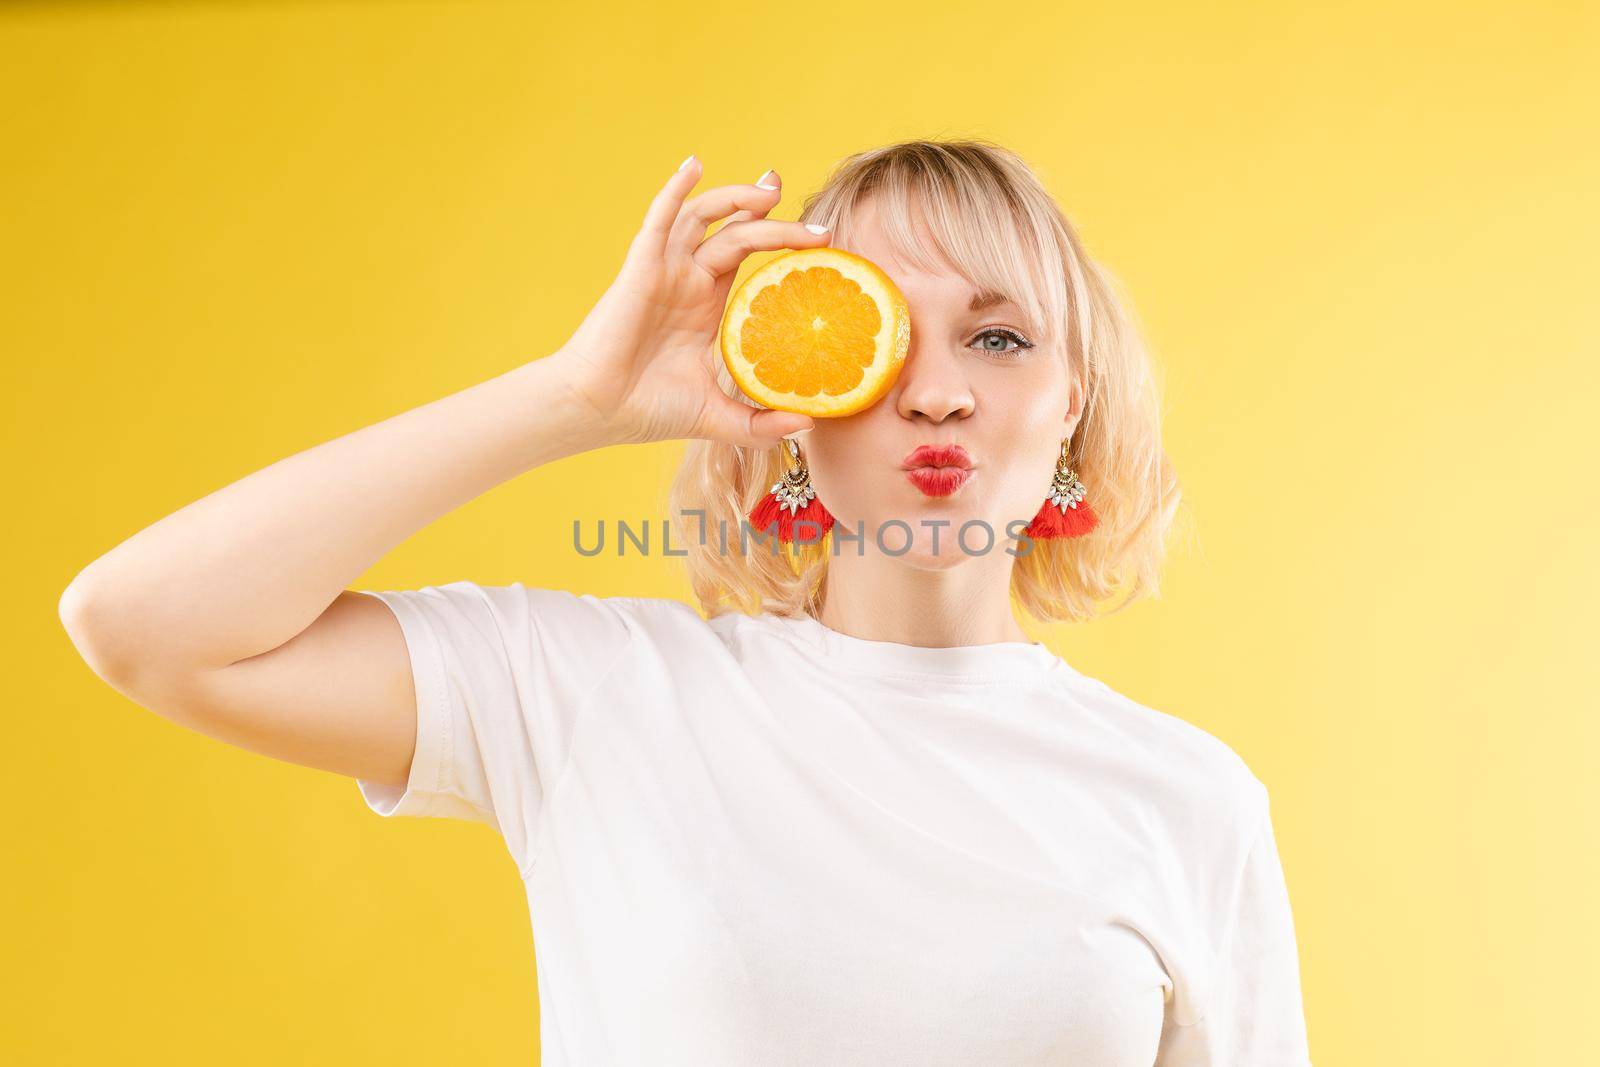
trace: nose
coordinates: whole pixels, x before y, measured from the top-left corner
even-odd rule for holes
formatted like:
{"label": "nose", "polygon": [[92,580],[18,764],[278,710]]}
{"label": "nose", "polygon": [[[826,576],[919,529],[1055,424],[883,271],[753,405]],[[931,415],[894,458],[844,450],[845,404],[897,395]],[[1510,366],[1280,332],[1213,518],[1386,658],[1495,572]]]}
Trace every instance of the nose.
{"label": "nose", "polygon": [[920,346],[913,328],[911,348],[896,383],[898,412],[903,418],[914,419],[919,416],[937,424],[952,416],[964,418],[972,414],[975,402],[959,356],[939,350],[936,346]]}

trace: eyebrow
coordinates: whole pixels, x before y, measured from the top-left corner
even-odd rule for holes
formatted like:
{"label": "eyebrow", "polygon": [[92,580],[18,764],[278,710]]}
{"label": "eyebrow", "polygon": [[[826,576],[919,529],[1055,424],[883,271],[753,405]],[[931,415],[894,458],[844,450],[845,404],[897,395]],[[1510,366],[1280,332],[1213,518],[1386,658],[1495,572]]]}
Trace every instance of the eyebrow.
{"label": "eyebrow", "polygon": [[969,310],[975,312],[980,311],[1009,302],[1009,298],[1003,294],[992,291],[982,291],[974,294],[969,304]]}

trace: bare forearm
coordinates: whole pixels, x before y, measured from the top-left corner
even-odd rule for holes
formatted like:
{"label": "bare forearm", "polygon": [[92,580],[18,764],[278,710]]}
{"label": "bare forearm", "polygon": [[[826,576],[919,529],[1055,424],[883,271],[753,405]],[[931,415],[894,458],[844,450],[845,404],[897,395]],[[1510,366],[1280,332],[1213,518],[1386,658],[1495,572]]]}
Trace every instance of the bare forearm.
{"label": "bare forearm", "polygon": [[201,498],[135,534],[82,570],[62,600],[62,615],[79,646],[92,645],[96,669],[126,676],[148,670],[192,670],[218,667],[274,649],[297,635],[369,567],[413,533],[489,489],[542,463],[611,443],[609,430],[566,394],[567,362],[558,353],[288,457]]}

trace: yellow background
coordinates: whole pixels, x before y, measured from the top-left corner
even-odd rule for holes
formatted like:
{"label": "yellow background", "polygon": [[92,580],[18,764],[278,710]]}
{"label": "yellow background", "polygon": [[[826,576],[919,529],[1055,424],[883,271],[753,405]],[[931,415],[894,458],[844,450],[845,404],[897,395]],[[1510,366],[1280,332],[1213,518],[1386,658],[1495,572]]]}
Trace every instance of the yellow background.
{"label": "yellow background", "polygon": [[[1597,711],[1595,462],[1600,81],[1593,63],[1600,18],[1579,4],[946,4],[846,2],[793,5],[310,3],[8,4],[0,14],[0,265],[10,586],[3,1061],[14,1063],[530,1063],[538,1034],[531,936],[516,872],[490,829],[437,820],[379,820],[347,780],[235,750],[137,708],[91,675],[58,625],[57,596],[80,567],[147,523],[274,460],[479,381],[558,346],[611,278],[650,195],[689,151],[705,159],[707,185],[783,173],[785,218],[843,154],[904,137],[977,135],[1005,142],[1035,164],[1096,255],[1126,282],[1169,381],[1167,435],[1200,535],[1172,557],[1164,598],[1094,625],[1032,628],[1070,661],[1142,701],[1195,722],[1235,747],[1269,787],[1300,938],[1311,1052],[1318,1065],[1596,1063]],[[582,558],[570,546],[572,517],[614,516],[640,479],[663,489],[682,444],[587,453],[519,477],[414,536],[356,587],[523,581],[601,594],[688,595],[673,558]],[[662,514],[654,491],[635,510]]]}

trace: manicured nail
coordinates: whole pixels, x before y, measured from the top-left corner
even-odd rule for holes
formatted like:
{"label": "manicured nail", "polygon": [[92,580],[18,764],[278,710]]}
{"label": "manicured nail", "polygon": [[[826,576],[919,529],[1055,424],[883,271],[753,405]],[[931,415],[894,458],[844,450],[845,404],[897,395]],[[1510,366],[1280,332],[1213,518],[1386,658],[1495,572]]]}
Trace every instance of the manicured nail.
{"label": "manicured nail", "polygon": [[676,170],[681,171],[687,167],[695,159],[695,155],[692,152],[680,165]]}
{"label": "manicured nail", "polygon": [[806,224],[806,229],[812,233],[819,235],[828,232],[828,228],[829,227],[817,224]]}
{"label": "manicured nail", "polygon": [[758,180],[755,184],[761,188],[769,190],[775,190],[779,187],[776,183],[768,180],[775,176],[775,172],[769,168]]}

